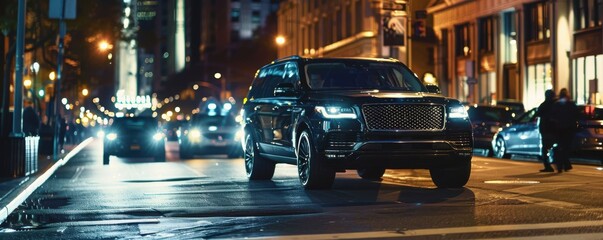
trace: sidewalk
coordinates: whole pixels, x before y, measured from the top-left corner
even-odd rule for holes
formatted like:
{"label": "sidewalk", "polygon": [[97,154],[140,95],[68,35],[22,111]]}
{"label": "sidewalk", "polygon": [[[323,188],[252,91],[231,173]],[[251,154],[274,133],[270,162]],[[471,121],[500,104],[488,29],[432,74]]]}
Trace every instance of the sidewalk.
{"label": "sidewalk", "polygon": [[52,156],[40,155],[38,159],[38,172],[28,176],[17,178],[0,178],[0,224],[4,222],[10,213],[29,197],[29,195],[45,182],[57,169],[67,163],[69,159],[79,152],[84,147],[92,141],[92,138],[88,138],[77,145],[65,145],[63,153],[59,157],[59,161],[53,161]]}

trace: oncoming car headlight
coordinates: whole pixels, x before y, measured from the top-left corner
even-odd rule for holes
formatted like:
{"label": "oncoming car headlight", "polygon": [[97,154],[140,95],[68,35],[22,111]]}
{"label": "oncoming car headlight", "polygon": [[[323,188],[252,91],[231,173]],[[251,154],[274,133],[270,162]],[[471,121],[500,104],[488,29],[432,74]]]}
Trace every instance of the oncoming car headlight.
{"label": "oncoming car headlight", "polygon": [[188,137],[189,141],[194,142],[200,142],[201,140],[201,131],[199,129],[195,128],[193,129],[191,129],[188,133]]}
{"label": "oncoming car headlight", "polygon": [[111,141],[117,139],[117,134],[115,133],[108,133],[107,135],[106,133],[106,138]]}
{"label": "oncoming car headlight", "polygon": [[449,108],[449,112],[448,117],[451,118],[468,118],[468,114],[466,108],[462,106],[454,106]]}
{"label": "oncoming car headlight", "polygon": [[164,134],[160,132],[158,132],[153,135],[153,139],[156,141],[159,141],[163,139],[164,138]]}
{"label": "oncoming car headlight", "polygon": [[332,106],[326,107],[320,106],[316,106],[315,108],[317,112],[322,114],[321,115],[325,118],[334,119],[356,119],[357,117],[352,107],[336,107]]}

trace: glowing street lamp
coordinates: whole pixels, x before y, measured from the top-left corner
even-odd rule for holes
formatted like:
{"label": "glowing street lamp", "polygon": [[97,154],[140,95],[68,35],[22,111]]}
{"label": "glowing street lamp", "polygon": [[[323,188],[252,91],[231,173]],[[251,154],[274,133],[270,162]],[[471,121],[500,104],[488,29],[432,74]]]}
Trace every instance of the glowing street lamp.
{"label": "glowing street lamp", "polygon": [[104,41],[99,42],[98,47],[98,49],[102,52],[104,52],[108,50],[112,49],[112,45],[108,43],[109,42],[102,40]]}
{"label": "glowing street lamp", "polygon": [[279,35],[279,37],[278,35],[275,39],[276,44],[279,46],[281,46],[285,44],[286,42],[286,40],[284,36]]}
{"label": "glowing street lamp", "polygon": [[88,96],[89,92],[87,88],[84,88],[82,91],[82,95],[85,97],[86,96]]}
{"label": "glowing street lamp", "polygon": [[53,81],[56,79],[56,73],[53,71],[49,73],[49,78],[52,82]]}
{"label": "glowing street lamp", "polygon": [[23,82],[23,86],[28,89],[32,86],[32,81],[29,79],[25,79]]}

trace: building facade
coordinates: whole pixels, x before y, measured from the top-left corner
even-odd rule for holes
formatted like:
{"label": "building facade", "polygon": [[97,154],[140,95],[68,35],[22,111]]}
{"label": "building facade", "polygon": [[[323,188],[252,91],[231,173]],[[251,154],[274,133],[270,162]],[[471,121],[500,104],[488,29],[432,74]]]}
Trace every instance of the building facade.
{"label": "building facade", "polygon": [[[432,19],[425,12],[428,1],[374,0],[339,0],[335,1],[315,0],[308,1],[302,0],[288,0],[281,3],[278,13],[278,30],[279,58],[294,55],[309,57],[372,57],[395,58],[406,64],[416,72],[419,77],[433,76],[435,38],[430,27]],[[434,83],[435,79],[430,77],[430,83]]]}
{"label": "building facade", "polygon": [[485,103],[489,104],[502,99],[515,99],[523,102],[527,109],[535,107],[544,100],[544,92],[548,89],[553,89],[557,92],[562,88],[568,88],[578,104],[589,103],[602,104],[600,94],[602,88],[600,82],[603,75],[603,71],[596,71],[598,66],[603,66],[601,51],[601,2],[596,0],[449,0],[432,0],[427,9],[429,14],[433,16],[434,31],[439,40],[436,52],[436,74],[441,80],[440,85],[448,95],[469,103]]}

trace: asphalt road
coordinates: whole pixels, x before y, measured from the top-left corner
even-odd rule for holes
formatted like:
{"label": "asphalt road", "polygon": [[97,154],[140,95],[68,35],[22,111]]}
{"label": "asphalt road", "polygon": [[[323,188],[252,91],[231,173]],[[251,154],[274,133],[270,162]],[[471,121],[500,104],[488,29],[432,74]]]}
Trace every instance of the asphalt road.
{"label": "asphalt road", "polygon": [[474,157],[472,175],[465,189],[437,189],[431,181],[428,170],[388,170],[381,182],[361,180],[353,170],[338,174],[332,190],[304,191],[299,184],[294,166],[278,165],[273,181],[249,181],[245,178],[243,159],[228,159],[224,156],[206,156],[184,161],[179,160],[177,143],[168,143],[168,160],[164,163],[155,163],[148,159],[132,159],[112,158],[109,166],[102,166],[101,145],[98,139],[77,155],[61,168],[0,226],[0,239],[202,239],[206,238],[293,239],[374,239],[381,238],[416,239],[603,239],[603,169],[593,165],[575,165],[573,171],[562,173],[538,173],[541,165],[535,162]]}

